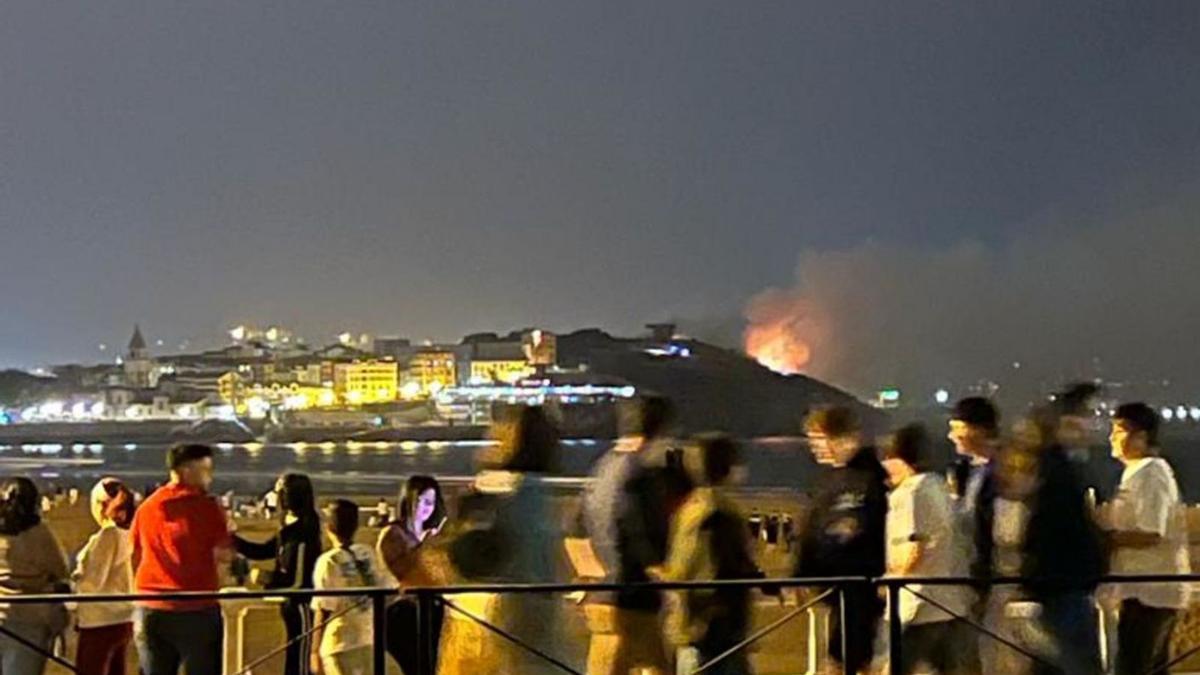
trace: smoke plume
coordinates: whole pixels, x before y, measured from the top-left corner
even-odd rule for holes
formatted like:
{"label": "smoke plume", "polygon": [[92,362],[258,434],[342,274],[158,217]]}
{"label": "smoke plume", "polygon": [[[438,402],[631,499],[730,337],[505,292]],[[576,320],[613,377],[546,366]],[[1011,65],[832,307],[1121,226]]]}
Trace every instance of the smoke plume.
{"label": "smoke plume", "polygon": [[1129,382],[1172,381],[1172,390],[1183,390],[1200,401],[1200,210],[1200,198],[1186,197],[1117,219],[1041,227],[993,245],[969,242],[939,248],[869,242],[843,250],[807,250],[800,254],[795,287],[762,291],[746,305],[746,352],[781,372],[804,372],[866,395],[884,386],[929,393],[942,386],[956,393],[984,380],[1034,391],[1082,376]]}

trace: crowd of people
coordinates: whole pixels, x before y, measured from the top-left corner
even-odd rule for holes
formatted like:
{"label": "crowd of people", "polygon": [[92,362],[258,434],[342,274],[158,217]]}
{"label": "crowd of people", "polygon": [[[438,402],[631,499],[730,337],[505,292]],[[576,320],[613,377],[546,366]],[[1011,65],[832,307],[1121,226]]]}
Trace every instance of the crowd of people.
{"label": "crowd of people", "polygon": [[[1085,465],[1068,448],[1079,441],[1078,418],[1091,390],[1079,387],[1060,396],[1051,405],[1031,411],[1003,435],[996,408],[985,398],[967,398],[954,407],[948,434],[962,459],[948,479],[933,469],[930,439],[923,426],[905,426],[890,436],[881,451],[865,443],[852,414],[845,408],[824,409],[808,417],[807,431],[814,456],[834,469],[816,491],[795,574],[804,577],[841,576],[955,577],[974,580],[965,585],[910,584],[900,591],[897,611],[902,635],[900,672],[981,673],[1102,673],[1098,606],[1117,615],[1115,654],[1109,669],[1118,675],[1150,672],[1168,667],[1170,635],[1180,610],[1187,606],[1187,584],[1179,581],[1098,586],[1104,575],[1177,575],[1190,573],[1185,513],[1173,471],[1159,455],[1157,413],[1141,402],[1119,406],[1111,416],[1110,451],[1125,469],[1110,501],[1097,505]],[[876,643],[885,606],[879,594],[866,589],[847,591],[844,612],[835,612],[831,656],[856,672],[866,670],[877,656]]]}
{"label": "crowd of people", "polygon": [[[555,425],[543,407],[517,407],[492,427],[496,445],[481,458],[482,470],[454,508],[454,535],[444,546],[428,546],[446,527],[450,513],[436,478],[415,475],[405,483],[394,511],[385,501],[361,517],[382,528],[373,546],[358,540],[360,509],[354,501],[335,499],[321,513],[311,479],[299,473],[283,474],[270,492],[279,527],[263,541],[238,533],[226,508],[209,494],[214,474],[213,450],[197,443],[172,446],[167,456],[169,480],[141,500],[118,478],[103,478],[90,492],[91,511],[99,527],[71,563],[41,516],[40,492],[29,478],[8,478],[0,488],[0,593],[166,594],[136,603],[80,603],[73,616],[62,604],[0,604],[0,673],[41,674],[54,641],[72,622],[79,632],[75,664],[82,675],[125,675],[128,648],[135,643],[143,675],[222,673],[223,620],[218,601],[169,594],[219,591],[222,569],[238,558],[274,561],[270,570],[250,576],[262,588],[295,590],[433,586],[461,581],[519,583],[564,582],[590,574],[627,587],[584,599],[611,639],[589,656],[589,672],[609,674],[686,672],[689,666],[718,661],[705,672],[728,675],[753,672],[743,643],[752,628],[754,588],[742,585],[662,593],[646,582],[763,579],[753,544],[764,523],[746,518],[729,492],[742,464],[739,444],[727,436],[709,433],[681,442],[673,437],[674,407],[666,398],[647,396],[621,410],[621,438],[596,462],[574,527],[557,515],[553,480],[561,450]],[[1103,574],[1177,574],[1190,572],[1186,530],[1176,477],[1159,454],[1157,414],[1142,403],[1123,404],[1111,417],[1110,445],[1125,471],[1112,498],[1099,505],[1073,447],[1081,444],[1078,419],[1091,392],[1077,388],[1024,416],[1005,434],[994,404],[983,398],[962,399],[954,406],[947,433],[961,459],[943,473],[930,432],[919,424],[901,427],[875,447],[849,407],[825,407],[809,413],[804,427],[814,459],[828,467],[812,492],[806,517],[772,526],[796,551],[794,577],[957,577],[970,584],[907,584],[891,612],[877,586],[857,583],[831,595],[830,659],[858,673],[878,665],[884,616],[899,617],[903,673],[1103,673],[1096,606],[1108,607],[1119,617],[1112,671],[1121,675],[1167,666],[1171,631],[1188,598],[1181,582],[1097,586]],[[362,596],[315,596],[289,593],[279,609],[287,635],[284,674],[364,675],[371,669],[372,607]],[[543,658],[506,640],[483,640],[460,622],[446,622],[434,616],[440,672],[535,673],[545,669]],[[563,598],[549,594],[514,593],[485,598],[475,610],[493,627],[551,652],[568,639]],[[414,601],[398,594],[387,608],[387,651],[405,673],[417,672],[418,612]],[[595,571],[582,573],[579,550],[563,544],[583,540]]]}

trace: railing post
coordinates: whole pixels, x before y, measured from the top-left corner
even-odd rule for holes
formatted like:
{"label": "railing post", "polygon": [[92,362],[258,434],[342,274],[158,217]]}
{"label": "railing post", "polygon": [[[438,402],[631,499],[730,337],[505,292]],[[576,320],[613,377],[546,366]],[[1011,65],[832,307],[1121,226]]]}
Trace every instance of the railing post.
{"label": "railing post", "polygon": [[902,583],[895,580],[883,580],[887,587],[889,644],[889,674],[894,675],[900,675],[902,671],[901,661],[902,657],[902,629],[900,621],[900,613],[899,600]]}
{"label": "railing post", "polygon": [[839,626],[841,634],[839,638],[840,651],[839,658],[843,667],[843,675],[855,675],[854,666],[850,664],[848,659],[847,632],[847,615],[846,584],[839,584],[839,602],[838,606],[839,616]]}
{"label": "railing post", "polygon": [[387,605],[388,593],[377,591],[372,594],[373,612],[373,675],[386,675],[387,669],[387,652],[386,648],[387,640]]}
{"label": "railing post", "polygon": [[418,675],[435,675],[437,668],[437,645],[440,637],[437,633],[439,627],[435,617],[436,604],[439,598],[431,592],[418,592],[417,598],[418,604],[417,610],[418,616]]}

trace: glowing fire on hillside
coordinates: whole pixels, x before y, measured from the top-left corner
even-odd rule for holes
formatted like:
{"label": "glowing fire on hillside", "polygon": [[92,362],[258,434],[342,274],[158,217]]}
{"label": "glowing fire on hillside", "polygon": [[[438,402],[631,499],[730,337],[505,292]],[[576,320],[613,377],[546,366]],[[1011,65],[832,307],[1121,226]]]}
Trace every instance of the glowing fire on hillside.
{"label": "glowing fire on hillside", "polygon": [[812,354],[810,346],[796,336],[785,321],[771,324],[749,326],[745,332],[745,352],[762,365],[774,371],[784,374],[796,374],[802,372],[811,359]]}
{"label": "glowing fire on hillside", "polygon": [[744,352],[763,366],[783,374],[797,374],[806,371],[813,358],[812,338],[814,338],[813,312],[804,300],[789,292],[773,289],[760,294],[751,301],[746,310],[748,325],[744,332]]}

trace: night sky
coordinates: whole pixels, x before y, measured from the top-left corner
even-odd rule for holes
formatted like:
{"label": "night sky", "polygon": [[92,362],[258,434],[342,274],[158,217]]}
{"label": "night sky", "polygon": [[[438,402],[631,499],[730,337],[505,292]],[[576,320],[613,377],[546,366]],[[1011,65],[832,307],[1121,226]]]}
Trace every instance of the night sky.
{"label": "night sky", "polygon": [[[344,328],[425,339],[534,325],[560,330],[596,325],[629,334],[648,321],[678,317],[735,341],[746,306],[768,286],[818,312],[814,373],[862,389],[883,378],[915,382],[939,360],[951,363],[936,378],[960,381],[1010,359],[1005,350],[1062,355],[1088,335],[1087,357],[1119,362],[1131,352],[1180,353],[1200,331],[1200,276],[1192,261],[1200,239],[1200,4],[1193,2],[743,2],[322,2],[10,0],[0,6],[0,366],[102,358],[98,343],[123,344],[136,320],[151,340],[212,344],[236,322],[282,323],[321,343]],[[989,305],[1003,320],[924,310],[965,274],[977,292],[953,302]],[[1164,372],[1197,367],[1191,355],[1124,364]],[[957,350],[982,334],[996,338],[994,349]],[[1135,318],[1113,316],[1130,303],[1140,306]],[[906,371],[892,361],[918,351]],[[857,320],[865,315],[886,317],[886,326]],[[1132,250],[1141,260],[1131,271],[1123,259]],[[1030,295],[1045,306],[1026,316]]]}

